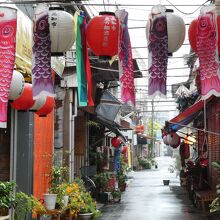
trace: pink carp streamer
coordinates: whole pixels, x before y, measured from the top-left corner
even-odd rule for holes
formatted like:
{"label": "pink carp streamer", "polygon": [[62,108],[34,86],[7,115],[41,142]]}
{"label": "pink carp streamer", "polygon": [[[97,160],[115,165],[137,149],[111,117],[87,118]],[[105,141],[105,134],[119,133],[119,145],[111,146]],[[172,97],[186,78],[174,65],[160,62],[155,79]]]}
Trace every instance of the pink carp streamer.
{"label": "pink carp streamer", "polygon": [[35,11],[34,20],[34,27],[33,54],[32,75],[33,93],[33,97],[34,99],[38,99],[41,95],[55,97],[52,77],[51,70],[51,44],[49,27],[48,18],[49,9],[43,4],[39,4],[41,5],[38,5]]}
{"label": "pink carp streamer", "polygon": [[128,13],[124,10],[119,10],[115,13],[118,18],[120,23],[120,27],[121,34],[120,32],[119,51],[119,72],[120,72],[119,76],[121,84],[121,98],[123,102],[127,103],[131,102],[131,103],[134,107],[135,103],[135,97],[134,78],[133,65],[132,52],[130,38],[128,30],[127,21],[128,23]]}
{"label": "pink carp streamer", "polygon": [[148,42],[149,42],[148,46],[149,54],[149,72],[148,89],[148,93],[149,97],[153,98],[158,95],[160,97],[161,97],[165,98],[167,93],[166,86],[167,73],[168,53],[168,40],[167,25],[167,21],[166,16],[161,13],[156,15],[152,14],[151,13],[150,24],[149,37]]}
{"label": "pink carp streamer", "polygon": [[7,115],[8,99],[11,81],[15,63],[16,38],[17,20],[17,13],[16,9],[12,9],[1,7],[0,10],[0,127],[2,128],[6,128],[7,126]]}
{"label": "pink carp streamer", "polygon": [[211,10],[201,14],[198,18],[197,35],[197,50],[200,64],[199,71],[201,83],[201,93],[202,99],[208,99],[211,95],[220,96],[220,81],[218,57],[217,36],[217,25],[215,11]]}

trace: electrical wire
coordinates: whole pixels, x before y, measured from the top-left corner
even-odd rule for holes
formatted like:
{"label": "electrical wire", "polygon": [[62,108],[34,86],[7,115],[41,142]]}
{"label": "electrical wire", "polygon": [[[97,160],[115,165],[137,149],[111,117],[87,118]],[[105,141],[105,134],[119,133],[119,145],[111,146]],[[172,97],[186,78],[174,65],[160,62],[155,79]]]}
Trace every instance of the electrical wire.
{"label": "electrical wire", "polygon": [[171,4],[169,5],[172,5],[175,9],[181,13],[186,15],[190,15],[195,13],[197,11],[203,6],[211,0],[208,0],[202,4],[202,5],[192,12],[188,13],[184,12],[179,9],[173,4],[168,0],[165,0]]}

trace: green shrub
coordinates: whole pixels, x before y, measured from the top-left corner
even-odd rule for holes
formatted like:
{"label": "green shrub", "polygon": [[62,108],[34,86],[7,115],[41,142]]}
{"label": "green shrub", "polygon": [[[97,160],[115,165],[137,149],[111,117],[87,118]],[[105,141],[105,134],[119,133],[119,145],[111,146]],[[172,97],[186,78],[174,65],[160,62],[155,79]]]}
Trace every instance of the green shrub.
{"label": "green shrub", "polygon": [[151,169],[152,164],[151,159],[143,158],[139,158],[139,165],[144,169]]}

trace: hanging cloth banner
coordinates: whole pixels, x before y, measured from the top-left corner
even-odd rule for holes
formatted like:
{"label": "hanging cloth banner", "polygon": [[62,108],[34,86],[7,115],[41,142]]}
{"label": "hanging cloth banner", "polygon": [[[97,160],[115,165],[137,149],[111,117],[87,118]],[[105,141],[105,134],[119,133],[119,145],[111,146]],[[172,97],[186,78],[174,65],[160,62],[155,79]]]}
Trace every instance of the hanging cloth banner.
{"label": "hanging cloth banner", "polygon": [[82,15],[77,15],[76,13],[77,18],[77,22],[76,39],[76,68],[77,72],[78,90],[78,96],[79,106],[87,106],[87,86],[85,69],[82,44],[83,40],[81,34],[81,29],[83,22],[84,16]]}
{"label": "hanging cloth banner", "polygon": [[150,21],[149,29],[148,42],[149,61],[148,62],[149,70],[148,68],[149,73],[148,88],[148,94],[150,98],[153,98],[158,95],[160,97],[165,98],[167,93],[166,86],[167,71],[168,55],[168,40],[167,23],[167,19],[165,13],[165,9],[163,12],[162,8],[158,8],[158,13],[153,13],[154,9],[156,8],[152,8],[152,10],[149,21]]}
{"label": "hanging cloth banner", "polygon": [[114,162],[113,171],[115,172],[119,172],[120,170],[120,149],[114,149]]}
{"label": "hanging cloth banner", "polygon": [[83,20],[83,22],[81,26],[81,34],[82,44],[82,48],[84,63],[84,67],[86,75],[87,85],[87,90],[88,106],[94,106],[94,104],[92,96],[92,74],[91,70],[89,57],[88,52],[86,37],[86,32],[85,34],[86,28],[86,18],[84,15]]}
{"label": "hanging cloth banner", "polygon": [[0,7],[0,27],[1,31],[0,40],[0,127],[2,128],[6,128],[7,126],[7,113],[8,99],[11,81],[14,68],[15,64],[15,55],[16,41],[17,19],[17,10],[15,9],[10,8],[6,7]]}
{"label": "hanging cloth banner", "polygon": [[35,12],[33,22],[34,20],[33,35],[33,49],[32,47],[33,52],[32,73],[33,96],[33,99],[37,99],[41,96],[50,96],[55,97],[54,89],[51,71],[51,44],[49,27],[48,18],[49,8],[44,4],[39,4],[36,9]]}
{"label": "hanging cloth banner", "polygon": [[214,6],[202,7],[200,16],[198,18],[197,35],[197,39],[196,43],[200,66],[199,71],[201,83],[201,99],[208,99],[211,95],[220,96],[220,75],[219,70],[218,53],[218,49],[217,42],[218,36],[215,8]]}
{"label": "hanging cloth banner", "polygon": [[132,52],[130,38],[128,30],[128,13],[124,10],[117,10],[115,14],[118,18],[120,23],[120,30],[119,51],[119,76],[121,84],[121,97],[122,101],[126,103],[131,102],[134,106],[135,104],[135,99],[134,78],[133,65]]}

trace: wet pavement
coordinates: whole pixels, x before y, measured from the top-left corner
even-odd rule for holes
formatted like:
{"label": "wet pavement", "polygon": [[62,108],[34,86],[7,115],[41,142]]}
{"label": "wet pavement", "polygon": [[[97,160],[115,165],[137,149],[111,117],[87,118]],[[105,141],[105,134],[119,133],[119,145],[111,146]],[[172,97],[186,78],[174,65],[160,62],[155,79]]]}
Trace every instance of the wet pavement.
{"label": "wet pavement", "polygon": [[[133,179],[130,182],[126,190],[122,195],[121,203],[109,204],[105,205],[101,208],[102,214],[101,220],[194,220],[213,219],[209,217],[208,218],[208,214],[202,212],[194,207],[191,202],[188,198],[187,194],[183,188],[179,186],[179,179],[175,173],[170,173],[168,170],[169,165],[174,165],[174,159],[167,157],[161,157],[156,159],[158,163],[158,169],[147,170],[141,171],[132,172]],[[170,183],[169,186],[163,186],[163,179],[169,179]]]}

